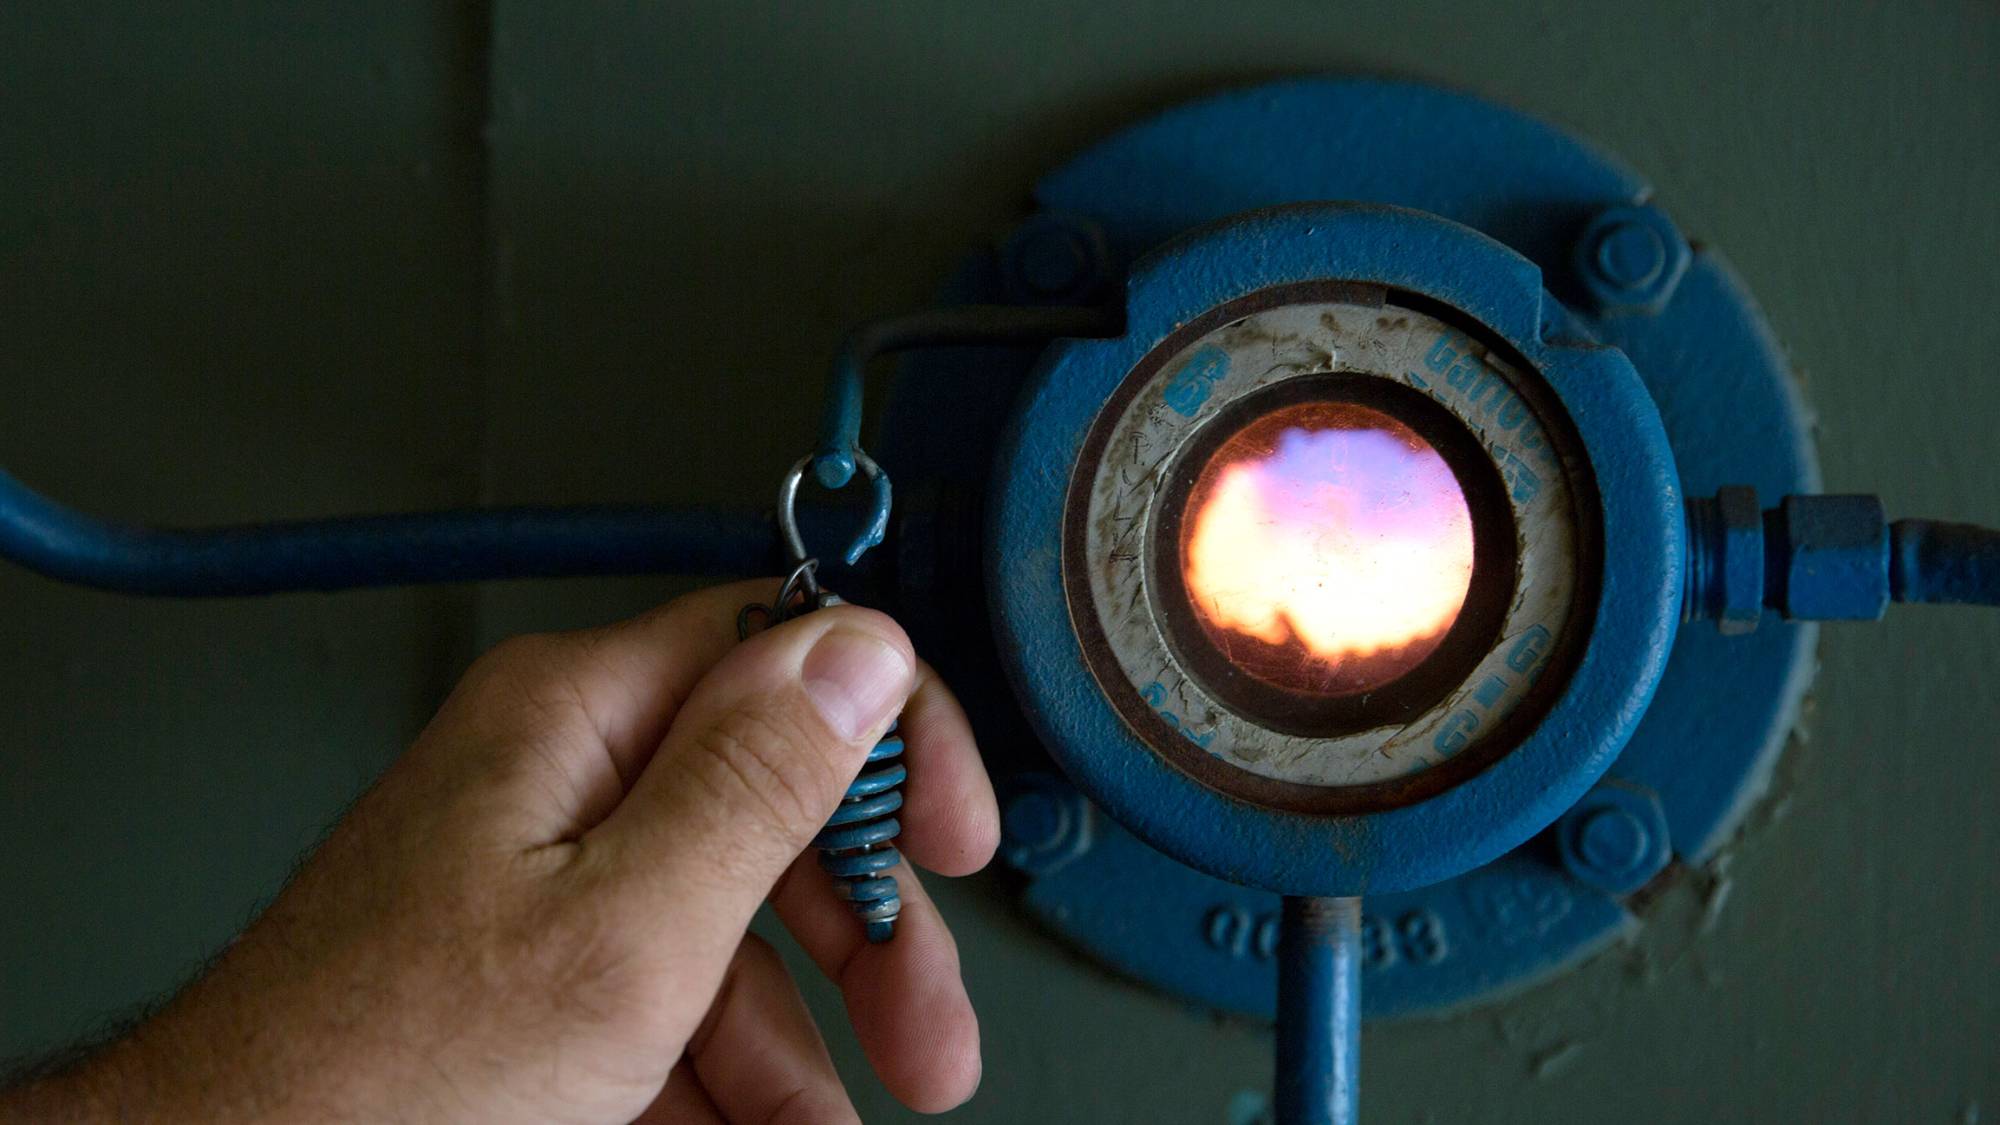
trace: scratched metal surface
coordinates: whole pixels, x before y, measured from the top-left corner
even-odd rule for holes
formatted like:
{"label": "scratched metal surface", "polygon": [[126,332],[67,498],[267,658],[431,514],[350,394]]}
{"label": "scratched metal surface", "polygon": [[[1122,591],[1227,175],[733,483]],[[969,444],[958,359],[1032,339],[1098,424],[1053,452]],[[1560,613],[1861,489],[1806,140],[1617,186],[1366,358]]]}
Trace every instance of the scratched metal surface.
{"label": "scratched metal surface", "polygon": [[[1315,69],[1388,71],[1467,85],[1592,136],[1648,175],[1685,229],[1726,249],[1810,380],[1830,489],[1882,491],[1895,513],[2000,519],[2000,465],[1992,457],[2000,261],[2000,15],[1991,4],[1410,4],[1360,12],[1300,3],[1093,5],[1025,1],[1006,5],[702,6],[678,10],[499,4],[490,19],[458,5],[373,4],[310,26],[273,13],[191,19],[128,3],[6,8],[0,20],[0,379],[0,459],[27,479],[104,512],[195,521],[489,500],[762,499],[776,470],[807,441],[821,363],[849,321],[921,303],[967,242],[1006,229],[1039,171],[1135,114],[1226,84]],[[1970,1121],[2000,1109],[1992,782],[2000,617],[1905,609],[1883,625],[1828,628],[1812,726],[1719,885],[1671,895],[1637,944],[1486,1014],[1371,1029],[1364,1053],[1364,1108],[1373,1121],[1726,1120]],[[86,594],[0,571],[0,1052],[28,1052],[76,1035],[181,980],[279,883],[297,851],[407,739],[473,650],[514,630],[601,620],[668,594],[674,582],[581,582],[178,605]],[[987,1033],[987,1080],[960,1120],[1229,1121],[1268,1080],[1265,1033],[1213,1022],[1097,973],[1021,923],[984,879],[943,887]],[[870,1121],[899,1119],[837,1027],[832,1044]],[[836,1001],[817,984],[807,994],[831,1024]]]}

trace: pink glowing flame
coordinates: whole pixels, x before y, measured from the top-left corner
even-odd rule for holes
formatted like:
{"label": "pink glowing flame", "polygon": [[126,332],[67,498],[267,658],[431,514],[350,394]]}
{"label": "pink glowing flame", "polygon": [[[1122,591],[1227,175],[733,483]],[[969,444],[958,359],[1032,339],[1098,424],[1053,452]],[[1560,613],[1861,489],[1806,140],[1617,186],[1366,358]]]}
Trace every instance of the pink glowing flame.
{"label": "pink glowing flame", "polygon": [[1280,409],[1254,422],[1224,443],[1204,469],[1190,496],[1182,528],[1185,585],[1208,633],[1229,653],[1231,634],[1273,646],[1299,645],[1308,661],[1333,665],[1402,650],[1370,679],[1398,676],[1433,651],[1465,602],[1473,565],[1473,531],[1464,493],[1444,459],[1409,428],[1378,411],[1350,404],[1310,403]]}

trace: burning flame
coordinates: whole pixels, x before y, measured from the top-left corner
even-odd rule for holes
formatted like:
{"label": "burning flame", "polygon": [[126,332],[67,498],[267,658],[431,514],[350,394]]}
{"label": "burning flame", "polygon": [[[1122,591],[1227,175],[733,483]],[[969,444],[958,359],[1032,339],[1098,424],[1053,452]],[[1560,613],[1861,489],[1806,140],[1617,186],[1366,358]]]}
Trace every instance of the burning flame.
{"label": "burning flame", "polygon": [[1392,679],[1427,656],[1456,618],[1467,594],[1473,563],[1472,524],[1463,491],[1443,458],[1411,430],[1379,411],[1348,404],[1307,404],[1268,415],[1225,443],[1202,473],[1189,499],[1183,546],[1185,584],[1211,635],[1228,652],[1224,630],[1276,646],[1295,641],[1311,656],[1333,665],[1430,640],[1375,679]]}

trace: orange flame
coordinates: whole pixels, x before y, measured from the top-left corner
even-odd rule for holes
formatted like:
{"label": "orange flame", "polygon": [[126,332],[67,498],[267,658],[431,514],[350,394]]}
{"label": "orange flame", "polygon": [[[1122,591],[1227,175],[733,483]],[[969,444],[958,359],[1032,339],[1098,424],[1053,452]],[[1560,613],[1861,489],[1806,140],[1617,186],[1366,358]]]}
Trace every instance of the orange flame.
{"label": "orange flame", "polygon": [[1210,633],[1224,630],[1276,646],[1295,641],[1311,656],[1332,664],[1416,645],[1379,679],[1400,675],[1430,654],[1466,600],[1473,564],[1473,532],[1464,493],[1443,458],[1411,430],[1379,411],[1348,404],[1305,404],[1268,415],[1229,440],[1214,456],[1190,495],[1183,550],[1185,584]]}

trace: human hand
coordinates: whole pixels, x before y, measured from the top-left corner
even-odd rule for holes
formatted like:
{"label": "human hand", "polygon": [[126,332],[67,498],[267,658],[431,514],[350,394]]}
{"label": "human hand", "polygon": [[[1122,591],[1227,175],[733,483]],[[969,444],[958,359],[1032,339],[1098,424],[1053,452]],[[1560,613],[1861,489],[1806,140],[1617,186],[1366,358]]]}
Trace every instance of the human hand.
{"label": "human hand", "polygon": [[898,710],[912,765],[900,843],[908,856],[939,874],[966,875],[987,863],[998,841],[998,813],[962,711],[885,615],[850,606],[824,609],[737,643],[737,609],[772,594],[765,582],[708,589],[616,627],[507,641],[477,662],[412,747],[356,805],[271,906],[198,981],[153,1019],[76,1068],[0,1098],[0,1117],[274,1121],[832,1122],[857,1119],[818,1032],[774,951],[745,929],[767,894],[782,922],[843,993],[858,1039],[887,1088],[915,1110],[942,1111],[968,1099],[980,1079],[978,1033],[949,931],[906,864],[896,870],[904,905],[894,940],[873,946],[805,848]]}

